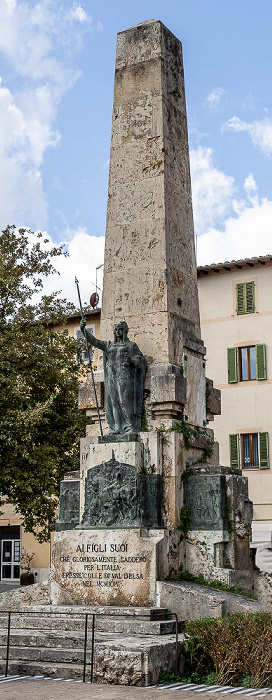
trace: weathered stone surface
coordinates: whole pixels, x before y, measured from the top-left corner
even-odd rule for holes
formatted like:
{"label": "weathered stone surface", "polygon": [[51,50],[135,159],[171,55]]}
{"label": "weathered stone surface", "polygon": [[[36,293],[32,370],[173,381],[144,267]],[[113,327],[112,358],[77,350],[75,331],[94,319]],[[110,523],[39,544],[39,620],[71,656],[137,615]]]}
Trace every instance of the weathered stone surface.
{"label": "weathered stone surface", "polygon": [[49,600],[48,595],[48,583],[46,582],[40,584],[36,584],[0,593],[0,610],[18,610],[27,605],[43,604],[47,604]]}
{"label": "weathered stone surface", "polygon": [[[259,612],[265,610],[264,601],[260,602],[244,596],[238,595],[192,583],[180,581],[162,581],[157,581],[157,603],[162,605],[167,603],[172,612],[175,612],[180,620],[193,620],[208,617],[220,618],[232,613],[243,612]],[[270,601],[270,610],[271,608],[271,599]]]}
{"label": "weathered stone surface", "polygon": [[100,530],[76,530],[55,534],[55,542],[52,548],[52,570],[50,588],[50,599],[53,604],[66,604],[81,603],[107,605],[153,605],[155,600],[155,586],[157,571],[157,546],[164,537],[164,530],[141,530],[137,529],[117,530]]}
{"label": "weathered stone surface", "polygon": [[[179,331],[189,323],[190,327],[191,344],[195,342],[192,352],[203,354],[203,343],[201,344],[197,293],[188,145],[181,44],[161,22],[154,20],[136,26],[118,35],[117,47],[111,148],[104,276],[104,291],[101,324],[101,337],[109,336],[116,321],[126,318],[132,338],[138,343],[148,362],[181,365],[184,352],[183,337]],[[169,380],[175,385],[170,390],[174,397],[162,401],[184,402],[184,382]]]}
{"label": "weathered stone surface", "polygon": [[221,392],[219,389],[215,389],[213,385],[213,380],[206,378],[206,410],[209,415],[209,419],[212,419],[212,416],[221,414]]}
{"label": "weathered stone surface", "polygon": [[[85,615],[69,615],[76,610],[67,608],[67,616],[53,616],[57,624],[62,618],[64,631],[52,627],[50,633],[41,633],[37,627],[37,621],[48,620],[46,616],[25,615],[20,618],[13,616],[19,626],[24,622],[20,631],[11,629],[8,670],[10,674],[30,675],[35,674],[53,678],[67,678],[82,679],[83,667],[84,629]],[[138,620],[139,631],[130,637],[127,633],[100,633],[96,625],[94,656],[94,680],[99,682],[143,686],[154,684],[158,681],[159,674],[166,667],[175,671],[175,635],[159,636],[154,629],[143,636],[141,629],[145,623]],[[5,659],[6,635],[6,617],[0,627],[0,646],[1,658]],[[90,679],[91,629],[90,625],[87,643],[87,657],[86,680]],[[5,673],[5,660],[0,665],[0,672]],[[137,609],[131,608],[131,612],[137,620]],[[76,630],[76,634],[67,630],[67,626]],[[104,612],[113,615],[114,611],[109,609]],[[32,627],[32,635],[28,634],[28,627]],[[127,611],[116,609],[121,614]],[[96,620],[101,621],[98,614]],[[95,608],[93,612],[100,613]],[[118,619],[112,623],[118,624]],[[131,618],[132,624],[137,625]]]}
{"label": "weathered stone surface", "polygon": [[172,365],[153,365],[151,369],[151,389],[150,400],[153,405],[153,412],[155,408],[154,404],[167,403],[169,402],[178,404],[176,407],[176,411],[181,409],[186,402],[186,379],[181,374],[181,369]]}
{"label": "weathered stone surface", "polygon": [[[78,404],[79,409],[87,409],[94,408],[96,411],[96,403],[91,374],[88,374],[86,382],[79,385]],[[103,372],[99,372],[95,371],[94,374],[96,391],[99,409],[104,407],[104,377]]]}

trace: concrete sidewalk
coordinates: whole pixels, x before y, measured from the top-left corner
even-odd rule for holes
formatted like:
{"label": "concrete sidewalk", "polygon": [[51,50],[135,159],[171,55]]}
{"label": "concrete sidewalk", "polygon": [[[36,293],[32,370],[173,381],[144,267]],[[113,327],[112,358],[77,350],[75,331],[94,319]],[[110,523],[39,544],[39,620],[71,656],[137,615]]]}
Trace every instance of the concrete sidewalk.
{"label": "concrete sidewalk", "polygon": [[[124,686],[108,685],[85,684],[69,681],[68,682],[48,680],[41,680],[21,679],[17,681],[13,680],[5,683],[0,683],[0,696],[1,700],[22,700],[22,698],[33,697],[37,700],[153,700],[195,700],[199,697],[199,691],[190,691],[183,689],[165,689],[141,688]],[[222,696],[222,691],[209,693],[201,692],[201,700],[219,700]],[[252,692],[245,688],[243,692],[237,696],[243,700],[247,695],[252,696]],[[224,691],[224,699],[229,700],[233,695],[230,687],[230,693]],[[261,689],[255,693],[265,697],[267,692]]]}

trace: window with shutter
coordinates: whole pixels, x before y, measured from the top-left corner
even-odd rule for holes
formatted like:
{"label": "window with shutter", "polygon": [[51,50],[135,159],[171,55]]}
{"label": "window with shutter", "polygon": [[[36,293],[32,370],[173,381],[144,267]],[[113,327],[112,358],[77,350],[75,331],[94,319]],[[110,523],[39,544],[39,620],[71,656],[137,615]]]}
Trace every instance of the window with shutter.
{"label": "window with shutter", "polygon": [[247,314],[255,312],[255,299],[254,282],[237,283],[236,287],[236,307],[237,315]]}
{"label": "window with shutter", "polygon": [[228,372],[228,383],[236,383],[237,381],[237,352],[236,348],[228,348],[227,350]]}
{"label": "window with shutter", "polygon": [[[263,380],[267,378],[266,373],[266,353],[265,344],[257,344],[259,345],[240,347],[237,350],[237,379],[230,379],[227,381],[237,381],[242,382],[252,380]],[[229,366],[229,360],[228,362],[228,368]]]}
{"label": "window with shutter", "polygon": [[236,285],[236,306],[237,314],[244,314],[245,312],[245,287],[244,283],[240,283]]}
{"label": "window with shutter", "polygon": [[269,469],[269,464],[268,443],[268,433],[266,432],[262,432],[264,433],[259,433],[259,457],[260,469]]}
{"label": "window with shutter", "polygon": [[259,344],[257,345],[256,346],[256,353],[257,375],[257,380],[265,380],[266,378],[266,361],[265,344]]}
{"label": "window with shutter", "polygon": [[245,313],[254,313],[255,311],[255,302],[254,287],[254,283],[253,281],[251,282],[245,283]]}
{"label": "window with shutter", "polygon": [[231,434],[230,436],[229,434],[230,452],[230,466],[234,468],[239,468],[240,466],[239,444],[239,435],[237,434]]}

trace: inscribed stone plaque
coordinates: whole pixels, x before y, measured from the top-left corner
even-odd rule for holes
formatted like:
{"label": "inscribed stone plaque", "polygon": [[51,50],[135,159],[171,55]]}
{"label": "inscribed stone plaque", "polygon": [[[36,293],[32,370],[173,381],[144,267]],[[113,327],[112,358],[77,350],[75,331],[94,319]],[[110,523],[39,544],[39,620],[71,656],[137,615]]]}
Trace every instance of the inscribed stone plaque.
{"label": "inscribed stone plaque", "polygon": [[50,588],[50,597],[53,604],[78,603],[125,606],[129,605],[142,606],[155,605],[155,593],[157,558],[157,545],[164,537],[164,530],[142,530],[138,529],[116,530],[102,530],[76,530],[55,534],[56,540],[52,548],[52,560]]}
{"label": "inscribed stone plaque", "polygon": [[226,492],[225,477],[222,475],[196,475],[189,477],[184,486],[185,505],[189,506],[190,516],[190,529],[195,530],[214,530],[227,529],[226,506]]}

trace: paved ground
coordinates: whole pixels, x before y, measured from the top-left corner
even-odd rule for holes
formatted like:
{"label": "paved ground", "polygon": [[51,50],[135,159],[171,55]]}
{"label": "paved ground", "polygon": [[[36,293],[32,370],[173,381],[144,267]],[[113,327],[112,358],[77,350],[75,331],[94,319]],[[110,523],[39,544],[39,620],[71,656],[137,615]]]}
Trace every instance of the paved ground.
{"label": "paved ground", "polygon": [[27,697],[32,697],[36,700],[130,700],[197,700],[197,694],[201,693],[201,700],[222,700],[222,695],[228,700],[234,695],[239,695],[241,700],[252,697],[268,698],[272,691],[260,690],[237,689],[221,688],[219,692],[215,689],[207,691],[208,685],[205,689],[200,685],[197,690],[171,687],[151,688],[140,688],[120,686],[99,685],[79,682],[45,679],[40,680],[23,678],[3,680],[3,677],[0,681],[0,700],[20,700]]}
{"label": "paved ground", "polygon": [[0,593],[3,592],[7,592],[9,591],[20,587],[20,584],[18,583],[4,583],[0,581]]}

